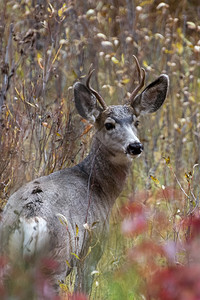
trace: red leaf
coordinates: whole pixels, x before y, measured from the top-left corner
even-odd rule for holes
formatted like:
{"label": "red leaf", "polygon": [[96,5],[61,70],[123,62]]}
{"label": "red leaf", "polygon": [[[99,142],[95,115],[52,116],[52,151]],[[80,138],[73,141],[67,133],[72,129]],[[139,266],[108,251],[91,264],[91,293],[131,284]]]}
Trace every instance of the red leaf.
{"label": "red leaf", "polygon": [[89,300],[89,298],[85,295],[80,293],[76,293],[74,294],[70,296],[69,295],[69,300]]}
{"label": "red leaf", "polygon": [[154,275],[152,280],[149,284],[149,293],[154,299],[161,300],[196,300],[200,299],[200,268],[197,264],[197,266],[190,267],[184,266],[186,267],[178,267],[176,266],[164,269],[159,271]]}
{"label": "red leaf", "polygon": [[127,219],[126,217],[122,223],[122,230],[123,234],[130,236],[137,235],[143,232],[147,229],[147,222],[146,217],[142,214],[136,214],[138,215],[128,217]]}

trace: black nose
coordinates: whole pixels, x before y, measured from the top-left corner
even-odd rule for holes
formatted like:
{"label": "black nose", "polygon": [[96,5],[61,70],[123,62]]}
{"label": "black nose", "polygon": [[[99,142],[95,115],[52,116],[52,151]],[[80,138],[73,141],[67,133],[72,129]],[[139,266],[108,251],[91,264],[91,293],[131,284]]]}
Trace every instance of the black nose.
{"label": "black nose", "polygon": [[134,142],[134,143],[129,144],[127,148],[127,153],[131,155],[139,155],[143,150],[144,149],[142,144],[138,142]]}

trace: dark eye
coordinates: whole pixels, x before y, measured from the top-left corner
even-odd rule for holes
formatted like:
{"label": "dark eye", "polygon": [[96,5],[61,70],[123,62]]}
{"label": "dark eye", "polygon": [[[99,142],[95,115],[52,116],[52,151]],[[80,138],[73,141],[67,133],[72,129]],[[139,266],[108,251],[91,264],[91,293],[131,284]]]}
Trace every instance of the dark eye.
{"label": "dark eye", "polygon": [[115,128],[115,124],[111,123],[105,123],[105,126],[107,130],[111,130]]}
{"label": "dark eye", "polygon": [[137,119],[134,124],[136,128],[139,126],[139,121]]}

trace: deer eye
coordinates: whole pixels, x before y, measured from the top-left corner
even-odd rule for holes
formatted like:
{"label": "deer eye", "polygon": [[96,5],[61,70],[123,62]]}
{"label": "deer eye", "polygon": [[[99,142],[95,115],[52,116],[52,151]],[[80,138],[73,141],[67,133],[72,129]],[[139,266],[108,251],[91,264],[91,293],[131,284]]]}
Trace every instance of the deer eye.
{"label": "deer eye", "polygon": [[115,124],[111,123],[105,123],[105,127],[107,130],[111,130],[115,128]]}
{"label": "deer eye", "polygon": [[134,124],[135,127],[137,128],[139,125],[139,120],[136,120]]}

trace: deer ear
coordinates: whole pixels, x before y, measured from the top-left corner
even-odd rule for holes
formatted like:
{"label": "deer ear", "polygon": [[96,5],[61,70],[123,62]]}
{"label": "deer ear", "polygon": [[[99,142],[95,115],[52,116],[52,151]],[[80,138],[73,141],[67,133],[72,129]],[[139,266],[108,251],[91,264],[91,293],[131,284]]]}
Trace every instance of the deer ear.
{"label": "deer ear", "polygon": [[167,75],[163,74],[158,77],[158,78],[145,88],[143,92],[136,97],[132,104],[133,109],[134,108],[136,115],[137,115],[156,112],[162,105],[166,97],[168,89],[169,81],[169,79]]}
{"label": "deer ear", "polygon": [[74,84],[74,99],[76,108],[79,114],[85,119],[94,124],[99,115],[101,111],[101,108],[98,106],[96,98],[88,89],[86,86],[79,82],[78,82]]}

